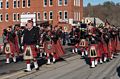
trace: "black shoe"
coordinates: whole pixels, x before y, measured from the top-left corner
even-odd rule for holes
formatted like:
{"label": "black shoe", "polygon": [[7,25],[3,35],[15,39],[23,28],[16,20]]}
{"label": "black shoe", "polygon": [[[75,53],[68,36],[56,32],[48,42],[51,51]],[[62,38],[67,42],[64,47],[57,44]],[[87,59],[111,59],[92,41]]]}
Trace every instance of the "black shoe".
{"label": "black shoe", "polygon": [[51,63],[49,64],[47,63],[46,65],[51,65]]}
{"label": "black shoe", "polygon": [[36,71],[39,70],[39,66],[37,69],[36,67]]}
{"label": "black shoe", "polygon": [[29,72],[31,71],[25,70],[23,71],[25,72]]}
{"label": "black shoe", "polygon": [[110,62],[110,59],[105,60],[108,62]]}

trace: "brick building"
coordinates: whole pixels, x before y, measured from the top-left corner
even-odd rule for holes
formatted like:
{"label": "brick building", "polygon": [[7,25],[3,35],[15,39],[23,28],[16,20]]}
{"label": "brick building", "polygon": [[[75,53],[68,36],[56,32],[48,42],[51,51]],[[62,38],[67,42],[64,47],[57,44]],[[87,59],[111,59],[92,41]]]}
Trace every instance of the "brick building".
{"label": "brick building", "polygon": [[20,24],[20,15],[23,14],[28,14],[35,13],[37,17],[37,21],[52,21],[53,26],[54,26],[60,23],[60,22],[64,22],[68,23],[69,19],[72,19],[74,21],[80,21],[83,17],[83,0],[0,0],[0,34],[2,33],[2,29],[10,25]]}

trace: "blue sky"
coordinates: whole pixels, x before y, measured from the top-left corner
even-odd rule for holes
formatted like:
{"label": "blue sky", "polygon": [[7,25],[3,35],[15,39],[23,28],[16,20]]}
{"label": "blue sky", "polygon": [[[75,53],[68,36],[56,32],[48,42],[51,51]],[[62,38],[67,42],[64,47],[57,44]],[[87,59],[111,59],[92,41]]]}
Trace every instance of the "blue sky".
{"label": "blue sky", "polygon": [[93,4],[91,5],[96,5],[100,3],[101,4],[106,1],[112,1],[116,3],[119,2],[120,4],[120,0],[84,0],[84,6],[85,6],[89,3]]}

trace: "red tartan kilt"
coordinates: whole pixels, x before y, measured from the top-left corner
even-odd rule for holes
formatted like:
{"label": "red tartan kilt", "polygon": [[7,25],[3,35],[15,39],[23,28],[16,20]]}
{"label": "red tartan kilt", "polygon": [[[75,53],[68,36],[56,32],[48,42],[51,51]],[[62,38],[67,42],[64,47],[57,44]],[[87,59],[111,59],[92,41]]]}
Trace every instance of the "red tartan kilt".
{"label": "red tartan kilt", "polygon": [[[37,56],[37,52],[35,46],[36,45],[30,45],[32,52],[33,58],[36,58]],[[24,48],[24,52],[25,52],[27,45],[25,45]]]}
{"label": "red tartan kilt", "polygon": [[20,50],[19,49],[18,42],[18,38],[16,36],[15,41],[15,50],[18,54]]}
{"label": "red tartan kilt", "polygon": [[62,46],[60,42],[60,40],[58,40],[56,44],[53,44],[53,45],[55,49],[55,54],[56,52],[55,57],[57,59],[59,59],[59,57],[63,56],[65,53]]}
{"label": "red tartan kilt", "polygon": [[115,43],[114,41],[110,41],[108,47],[109,47],[109,51],[112,52],[114,51]]}
{"label": "red tartan kilt", "polygon": [[14,54],[15,52],[15,44],[14,44],[11,42],[9,42],[10,46],[11,54]]}
{"label": "red tartan kilt", "polygon": [[[45,42],[44,47],[45,52],[49,54],[56,52],[53,50],[55,50],[53,44],[50,43],[52,42]],[[48,45],[51,44],[51,48],[49,49],[48,50]]]}
{"label": "red tartan kilt", "polygon": [[117,47],[117,41],[115,39],[114,42],[113,51],[115,51]]}
{"label": "red tartan kilt", "polygon": [[117,38],[116,39],[112,41],[113,52],[116,52],[117,48],[118,43],[119,45]]}
{"label": "red tartan kilt", "polygon": [[98,43],[98,52],[100,55],[101,57],[104,52],[103,44],[102,43]]}
{"label": "red tartan kilt", "polygon": [[117,43],[117,45],[116,50],[119,51],[120,51],[120,42],[118,38]]}
{"label": "red tartan kilt", "polygon": [[19,53],[19,46],[17,45],[15,45],[15,49],[16,53]]}
{"label": "red tartan kilt", "polygon": [[104,44],[103,46],[104,52],[104,54],[108,54],[109,52],[108,53],[107,45]]}
{"label": "red tartan kilt", "polygon": [[101,53],[98,49],[98,45],[96,44],[92,44],[91,46],[90,44],[89,51],[88,57],[92,57],[90,55],[90,49],[93,45],[95,47],[97,56],[95,57],[101,57]]}

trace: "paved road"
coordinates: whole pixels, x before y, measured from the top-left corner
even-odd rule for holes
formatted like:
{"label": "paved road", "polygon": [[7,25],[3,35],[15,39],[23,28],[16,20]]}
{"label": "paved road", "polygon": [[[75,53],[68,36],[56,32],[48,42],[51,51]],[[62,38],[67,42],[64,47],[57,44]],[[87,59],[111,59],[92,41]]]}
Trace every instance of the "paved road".
{"label": "paved road", "polygon": [[[19,60],[18,62],[17,63],[13,63],[11,58],[11,63],[9,64],[5,64],[5,55],[0,55],[0,76],[8,74],[13,73],[17,71],[25,69],[26,65],[24,61],[21,61],[19,59],[21,58],[17,58],[18,61]],[[74,55],[74,54],[71,53],[69,47],[65,46],[64,48],[66,53],[64,57],[62,58],[67,58]],[[46,60],[39,58],[38,59],[39,66],[44,65],[46,62]]]}
{"label": "paved road", "polygon": [[[95,68],[89,68],[89,64],[88,66],[84,61],[85,60],[80,59],[80,56],[79,55],[75,55],[69,58],[65,58],[67,59],[60,61],[55,64],[51,65],[43,65],[41,66],[39,71],[35,71],[34,68],[32,72],[28,72],[28,73],[23,72],[23,70],[20,70],[16,72],[11,74],[7,74],[0,77],[0,79],[9,79],[7,78],[11,79],[117,79],[117,78],[119,79],[119,76],[117,74],[113,75],[110,75],[117,71],[114,71],[117,67],[119,64],[118,64],[120,60],[120,55],[115,58],[109,62],[108,63],[104,63],[99,65]],[[19,66],[19,62],[18,65],[15,67]],[[114,78],[113,77],[114,75]]]}
{"label": "paved road", "polygon": [[120,79],[120,69],[119,65],[120,67],[119,61],[120,63],[120,55],[116,56],[116,58],[115,58],[109,62],[108,63],[104,63],[99,65],[95,68],[91,69],[88,64],[87,65],[84,59],[80,59],[80,55],[76,54],[71,54],[70,49],[69,51],[68,47],[64,47],[66,52],[66,56],[62,57],[64,58],[60,60],[56,63],[51,65],[45,65],[45,60],[39,58],[38,61],[39,59],[38,63],[39,62],[40,69],[41,70],[37,71],[33,69],[32,72],[28,72],[28,73],[23,72],[23,68],[24,70],[26,66],[25,62],[21,61],[17,62],[19,63],[13,63],[7,64],[3,63],[5,62],[3,59],[1,63],[0,61],[0,79]]}

